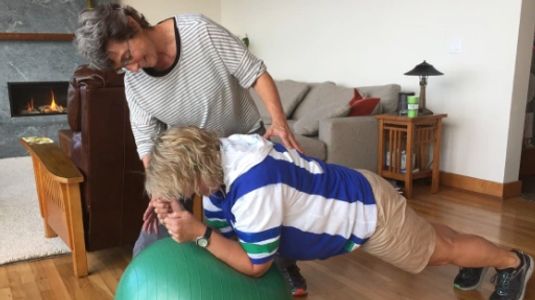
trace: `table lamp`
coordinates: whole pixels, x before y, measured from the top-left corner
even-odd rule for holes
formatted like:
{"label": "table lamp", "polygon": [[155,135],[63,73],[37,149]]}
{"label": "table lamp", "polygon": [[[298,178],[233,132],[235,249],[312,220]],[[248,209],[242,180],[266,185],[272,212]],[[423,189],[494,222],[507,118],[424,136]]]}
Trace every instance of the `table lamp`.
{"label": "table lamp", "polygon": [[432,65],[428,63],[424,60],[423,62],[417,65],[411,70],[403,74],[405,75],[414,76],[419,76],[420,80],[419,85],[420,83],[419,106],[419,114],[425,115],[434,113],[426,108],[426,94],[427,76],[436,76],[443,75],[443,73],[435,69]]}

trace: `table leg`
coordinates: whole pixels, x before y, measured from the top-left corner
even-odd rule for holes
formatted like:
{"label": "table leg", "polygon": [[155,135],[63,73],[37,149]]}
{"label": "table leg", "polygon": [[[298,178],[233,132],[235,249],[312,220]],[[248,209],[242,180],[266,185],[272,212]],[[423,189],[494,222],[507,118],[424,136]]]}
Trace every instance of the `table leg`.
{"label": "table leg", "polygon": [[380,120],[379,123],[378,135],[379,133],[378,141],[378,158],[377,173],[381,176],[382,176],[382,172],[383,170],[385,153],[384,146],[384,124],[382,120]]}
{"label": "table leg", "polygon": [[433,145],[433,156],[432,175],[432,179],[431,192],[436,194],[439,190],[440,176],[439,165],[440,167],[440,146],[442,126],[442,120],[438,119],[435,127],[435,131]]}
{"label": "table leg", "polygon": [[407,138],[406,153],[405,176],[405,194],[408,199],[412,198],[413,188],[413,162],[412,155],[413,157],[414,136],[414,132],[415,126],[413,123],[409,123],[407,129]]}

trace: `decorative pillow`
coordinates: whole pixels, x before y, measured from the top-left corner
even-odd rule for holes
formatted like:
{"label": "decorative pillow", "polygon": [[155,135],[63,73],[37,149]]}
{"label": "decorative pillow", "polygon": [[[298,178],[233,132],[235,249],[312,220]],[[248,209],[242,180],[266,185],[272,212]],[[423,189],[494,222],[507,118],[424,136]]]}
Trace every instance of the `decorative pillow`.
{"label": "decorative pillow", "polygon": [[380,105],[378,105],[380,102],[380,98],[376,97],[364,98],[359,91],[355,87],[354,92],[354,97],[349,101],[350,111],[348,116],[358,116],[371,115],[379,112]]}
{"label": "decorative pillow", "polygon": [[360,99],[356,101],[352,101],[352,104],[350,104],[350,111],[348,115],[349,116],[363,116],[375,114],[379,106],[380,98],[373,97],[375,98],[370,98]]}
{"label": "decorative pillow", "polygon": [[350,106],[356,101],[360,100],[364,98],[363,96],[357,88],[354,88],[354,95],[352,99],[350,100],[349,104]]}
{"label": "decorative pillow", "polygon": [[346,102],[345,104],[336,106],[337,105],[325,105],[318,107],[310,112],[307,116],[302,117],[293,124],[293,129],[295,133],[308,136],[314,136],[318,134],[319,128],[319,121],[324,119],[347,116],[350,109],[350,107]]}
{"label": "decorative pillow", "polygon": [[[275,81],[276,86],[279,94],[282,107],[286,117],[290,117],[293,112],[298,104],[303,100],[304,96],[310,88],[308,84],[300,82],[289,80],[283,80],[281,81]],[[270,116],[263,102],[259,96],[253,88],[251,88],[250,93],[258,109],[262,119],[269,120]]]}

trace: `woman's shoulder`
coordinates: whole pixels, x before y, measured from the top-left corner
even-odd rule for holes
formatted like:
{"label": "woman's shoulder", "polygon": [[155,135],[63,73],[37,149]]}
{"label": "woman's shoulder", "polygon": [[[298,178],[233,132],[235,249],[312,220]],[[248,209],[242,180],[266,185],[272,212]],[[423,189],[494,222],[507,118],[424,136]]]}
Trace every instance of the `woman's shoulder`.
{"label": "woman's shoulder", "polygon": [[211,19],[204,15],[199,13],[183,13],[185,14],[180,14],[175,16],[175,20],[176,20],[178,26],[179,26],[198,25],[196,26],[203,25],[214,24],[215,22],[211,20]]}

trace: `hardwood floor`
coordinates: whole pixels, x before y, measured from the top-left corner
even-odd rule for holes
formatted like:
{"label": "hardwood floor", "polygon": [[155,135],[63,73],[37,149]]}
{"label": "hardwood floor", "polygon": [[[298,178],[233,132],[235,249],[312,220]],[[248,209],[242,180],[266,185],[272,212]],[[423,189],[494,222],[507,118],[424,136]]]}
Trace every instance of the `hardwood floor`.
{"label": "hardwood floor", "polygon": [[[495,271],[488,271],[486,280],[478,290],[470,292],[457,292],[452,287],[452,282],[457,270],[455,266],[431,267],[416,276],[397,269],[366,254],[357,252],[323,261],[300,262],[299,264],[308,282],[310,295],[306,299],[310,300],[337,299],[435,299],[487,299],[494,288],[490,280]],[[492,241],[507,247],[520,248],[535,257],[535,202],[517,198],[501,201],[490,197],[444,188],[438,194],[430,195],[428,186],[416,186],[413,199],[409,201],[410,206],[430,221],[446,224],[458,230],[483,236]],[[88,260],[90,275],[82,280],[74,277],[70,256],[64,256],[29,262],[22,262],[0,267],[0,299],[112,299],[118,281],[130,258],[130,247],[123,247],[89,253]],[[535,278],[528,285],[525,299],[535,299]]]}
{"label": "hardwood floor", "polygon": [[[428,267],[420,274],[414,275],[404,272],[363,253],[353,253],[349,255],[336,257],[325,261],[313,261],[299,264],[309,284],[309,300],[333,299],[488,299],[494,288],[490,280],[495,270],[489,270],[485,281],[478,290],[469,292],[458,292],[452,288],[452,282],[458,270],[456,266]],[[428,194],[428,187],[419,187],[416,192],[413,199],[409,201],[410,206],[427,219],[431,221],[448,225],[457,230],[482,236],[503,246],[523,249],[531,255],[535,255],[535,202],[524,200],[520,198],[510,199],[502,202],[494,198],[443,188],[440,193],[433,195]],[[524,299],[535,299],[535,280],[531,279]]]}

